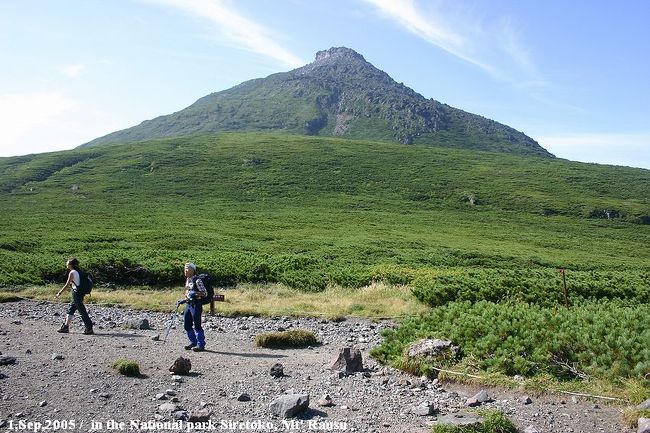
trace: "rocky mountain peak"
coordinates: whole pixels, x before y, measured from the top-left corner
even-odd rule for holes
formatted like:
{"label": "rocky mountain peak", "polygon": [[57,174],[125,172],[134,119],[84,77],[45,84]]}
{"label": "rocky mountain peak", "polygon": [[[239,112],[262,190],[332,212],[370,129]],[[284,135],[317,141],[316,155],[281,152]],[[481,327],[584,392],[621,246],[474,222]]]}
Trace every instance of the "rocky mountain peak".
{"label": "rocky mountain peak", "polygon": [[363,56],[355,51],[349,48],[345,47],[333,47],[327,50],[318,51],[316,54],[315,62],[330,62],[342,60],[354,60],[366,62]]}
{"label": "rocky mountain peak", "polygon": [[317,51],[315,61],[295,70],[298,75],[310,75],[315,74],[323,76],[332,76],[331,78],[339,80],[344,76],[357,76],[355,78],[374,79],[370,76],[381,77],[382,80],[389,79],[388,75],[376,68],[370,63],[366,61],[362,55],[351,49],[346,47],[333,47],[327,50]]}

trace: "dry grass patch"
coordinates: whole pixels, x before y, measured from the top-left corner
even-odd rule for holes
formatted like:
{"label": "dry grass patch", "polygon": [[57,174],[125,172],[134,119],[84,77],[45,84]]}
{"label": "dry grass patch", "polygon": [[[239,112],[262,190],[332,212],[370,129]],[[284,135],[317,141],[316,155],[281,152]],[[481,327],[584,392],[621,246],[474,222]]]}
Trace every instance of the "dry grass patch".
{"label": "dry grass patch", "polygon": [[[396,319],[408,315],[416,315],[428,309],[415,299],[407,286],[394,286],[382,283],[375,283],[360,289],[354,289],[332,286],[321,292],[304,292],[289,288],[281,284],[259,285],[243,285],[225,292],[225,301],[215,303],[217,313],[227,316],[274,316],[339,318],[349,316]],[[90,305],[121,306],[150,311],[168,312],[174,309],[177,301],[183,297],[183,289],[179,287],[175,289],[133,288],[109,289],[98,287],[93,289],[92,295],[85,298],[85,302]],[[28,287],[0,292],[0,299],[17,300],[17,297],[56,302],[69,302],[70,296],[68,291],[58,298],[54,297],[60,286],[50,285]]]}
{"label": "dry grass patch", "polygon": [[302,292],[279,284],[267,285],[246,285],[226,292],[226,302],[217,304],[217,310],[226,315],[235,315],[242,312],[248,313],[252,311],[257,315],[270,316],[315,317],[323,317],[331,319],[349,316],[372,318],[398,318],[406,315],[417,314],[425,311],[427,307],[419,303],[412,295],[409,288],[405,286],[393,286],[381,283],[376,283],[360,289],[352,289],[333,286],[327,287],[323,292]]}

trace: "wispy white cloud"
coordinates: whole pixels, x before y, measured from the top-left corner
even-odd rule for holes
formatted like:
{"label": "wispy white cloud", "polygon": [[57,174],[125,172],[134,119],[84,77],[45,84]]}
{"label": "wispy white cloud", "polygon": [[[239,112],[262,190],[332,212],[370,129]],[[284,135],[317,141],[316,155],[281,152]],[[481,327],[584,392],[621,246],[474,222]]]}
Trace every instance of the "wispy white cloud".
{"label": "wispy white cloud", "polygon": [[76,78],[83,74],[87,68],[85,64],[77,63],[75,64],[69,64],[61,65],[57,66],[57,69],[60,73],[69,78]]}
{"label": "wispy white cloud", "polygon": [[216,27],[221,35],[240,47],[271,58],[293,68],[301,66],[306,63],[276,42],[270,35],[270,31],[259,24],[243,16],[234,10],[231,6],[220,0],[141,0],[148,3],[172,7],[191,15],[208,21]]}
{"label": "wispy white cloud", "polygon": [[427,42],[437,46],[453,55],[474,65],[486,71],[492,75],[498,75],[498,71],[490,65],[482,61],[476,56],[472,55],[470,46],[471,40],[452,29],[451,23],[446,22],[441,15],[427,15],[417,8],[413,0],[362,0],[374,6],[385,16],[395,21],[404,28]]}
{"label": "wispy white cloud", "polygon": [[650,169],[650,133],[575,133],[571,134],[538,136],[537,139],[540,144],[556,156],[576,161],[591,162],[606,164],[622,165]]}
{"label": "wispy white cloud", "polygon": [[533,82],[537,84],[541,84],[539,78],[539,72],[534,62],[530,51],[521,44],[521,32],[517,27],[514,18],[510,17],[503,17],[497,27],[500,40],[497,45],[501,50],[505,52],[518,68],[529,78],[528,83]]}
{"label": "wispy white cloud", "polygon": [[521,34],[513,17],[503,17],[493,22],[486,22],[465,6],[461,12],[455,4],[446,4],[444,10],[438,3],[428,4],[429,9],[422,8],[413,0],[360,0],[373,6],[384,16],[394,21],[407,30],[423,40],[463,60],[480,68],[494,78],[507,81],[515,85],[524,81],[528,87],[533,83],[536,87],[547,85],[539,74],[531,53],[522,43]]}

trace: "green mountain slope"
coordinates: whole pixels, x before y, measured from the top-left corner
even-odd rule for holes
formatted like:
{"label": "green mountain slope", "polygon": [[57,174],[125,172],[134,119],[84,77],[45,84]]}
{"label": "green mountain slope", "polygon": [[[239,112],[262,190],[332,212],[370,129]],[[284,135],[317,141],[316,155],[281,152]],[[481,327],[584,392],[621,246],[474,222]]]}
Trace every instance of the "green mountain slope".
{"label": "green mountain slope", "polygon": [[112,133],[87,143],[86,146],[146,140],[156,138],[229,131],[282,131],[288,133],[388,141],[410,144],[415,143],[549,157],[553,156],[532,139],[508,126],[446,105],[432,99],[427,99],[402,84],[397,83],[385,73],[369,63],[359,54],[347,48],[333,48],[318,53],[314,62],[289,72],[275,74],[263,79],[251,80],[227,90],[206,96],[179,112],[145,121],[137,126]]}
{"label": "green mountain slope", "polygon": [[74,253],[107,283],[167,284],[178,281],[180,265],[191,258],[225,281],[277,281],[305,289],[320,289],[331,283],[356,287],[378,279],[407,283],[415,274],[459,267],[504,269],[565,268],[583,272],[628,271],[633,275],[647,275],[650,258],[650,174],[648,170],[426,146],[291,135],[236,133],[154,140],[135,144],[87,147],[70,151],[0,159],[0,286],[61,278],[63,260]]}

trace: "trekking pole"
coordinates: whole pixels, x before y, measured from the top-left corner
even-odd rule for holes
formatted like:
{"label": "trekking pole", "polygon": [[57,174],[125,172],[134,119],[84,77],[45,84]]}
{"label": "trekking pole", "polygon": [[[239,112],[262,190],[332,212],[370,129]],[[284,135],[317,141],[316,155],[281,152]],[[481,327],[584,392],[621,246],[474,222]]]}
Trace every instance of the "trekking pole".
{"label": "trekking pole", "polygon": [[163,344],[164,342],[165,344],[171,329],[175,324],[177,316],[178,308],[179,310],[180,305],[184,304],[188,301],[184,299],[177,301],[176,309],[173,313],[173,316],[170,318],[168,327],[167,328],[165,336],[163,340]]}

